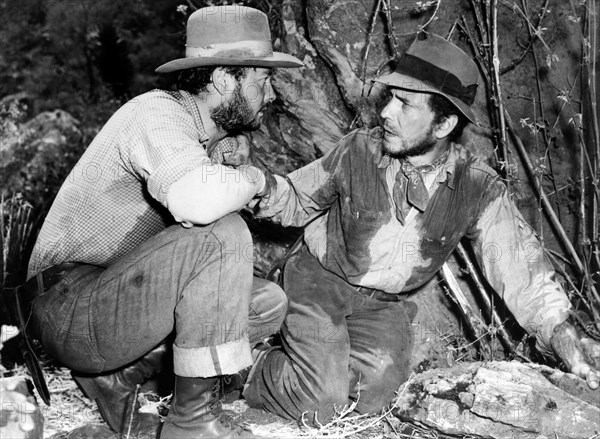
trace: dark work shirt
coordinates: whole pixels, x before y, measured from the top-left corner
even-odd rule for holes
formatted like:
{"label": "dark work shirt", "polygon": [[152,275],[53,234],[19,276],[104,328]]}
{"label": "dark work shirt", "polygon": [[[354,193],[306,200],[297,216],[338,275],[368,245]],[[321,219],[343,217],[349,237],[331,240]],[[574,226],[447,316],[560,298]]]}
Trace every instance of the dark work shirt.
{"label": "dark work shirt", "polygon": [[362,129],[348,134],[325,156],[283,178],[279,176],[277,190],[259,205],[259,217],[269,218],[286,226],[305,226],[305,241],[309,250],[326,269],[344,278],[351,284],[396,293],[407,292],[425,283],[434,276],[463,237],[468,237],[487,280],[493,286],[523,327],[538,336],[539,347],[546,349],[554,326],[566,320],[570,303],[561,286],[554,279],[554,272],[533,229],[526,223],[509,197],[505,186],[494,171],[459,144],[451,144],[445,161],[420,173],[430,198],[423,211],[413,206],[401,222],[397,218],[393,190],[396,176],[408,163],[382,154],[382,132],[377,128],[372,130]]}

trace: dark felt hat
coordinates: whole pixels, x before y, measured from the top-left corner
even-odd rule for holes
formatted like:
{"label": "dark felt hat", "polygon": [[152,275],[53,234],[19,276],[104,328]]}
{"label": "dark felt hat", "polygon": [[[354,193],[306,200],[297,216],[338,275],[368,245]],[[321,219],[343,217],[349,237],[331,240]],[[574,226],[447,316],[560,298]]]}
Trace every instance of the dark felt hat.
{"label": "dark felt hat", "polygon": [[206,66],[242,66],[265,67],[298,67],[303,66],[303,62],[291,55],[273,51],[269,26],[267,16],[262,12],[252,8],[236,5],[214,6],[199,9],[190,16],[187,23],[186,46],[185,57],[173,60],[158,67],[156,71],[160,73],[171,72],[190,68]]}
{"label": "dark felt hat", "polygon": [[475,116],[471,108],[476,96],[478,77],[478,68],[472,58],[455,45],[438,35],[422,33],[413,43],[399,61],[394,72],[373,80],[394,87],[424,93],[436,93],[444,96],[452,102],[470,121],[476,124]]}

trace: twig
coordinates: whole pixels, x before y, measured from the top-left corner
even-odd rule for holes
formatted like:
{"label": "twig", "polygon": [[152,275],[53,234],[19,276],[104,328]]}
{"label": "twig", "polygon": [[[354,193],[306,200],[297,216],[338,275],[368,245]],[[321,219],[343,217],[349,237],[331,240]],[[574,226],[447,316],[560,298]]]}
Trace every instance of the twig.
{"label": "twig", "polygon": [[492,38],[491,51],[491,55],[492,61],[490,66],[493,76],[493,86],[496,110],[498,114],[498,120],[500,135],[498,139],[502,157],[506,167],[505,173],[507,190],[510,194],[511,173],[510,170],[509,156],[506,135],[506,130],[504,114],[504,107],[500,82],[500,64],[498,52],[497,17],[497,0],[491,0],[491,12],[492,16],[490,22],[490,33]]}
{"label": "twig", "polygon": [[391,44],[390,45],[392,49],[392,54],[393,58],[396,58],[398,54],[398,47],[399,45],[395,34],[394,29],[393,21],[391,15],[391,0],[382,0],[385,4],[384,10],[388,29],[389,33],[388,32],[389,39]]}
{"label": "twig", "polygon": [[459,23],[459,21],[460,20],[456,19],[453,24],[446,37],[447,40],[451,41],[453,35]]}
{"label": "twig", "polygon": [[545,41],[542,36],[542,31],[541,24],[537,27],[533,25],[527,16],[516,3],[511,4],[505,0],[501,0],[501,3],[512,10],[514,12],[518,12],[523,18],[527,24],[531,29],[533,33],[542,43],[547,49],[548,53],[552,53],[551,49]]}
{"label": "twig", "polygon": [[[538,99],[534,101],[534,107],[537,102],[541,120],[545,122],[545,115],[541,82],[538,74],[535,75]],[[552,161],[550,159],[550,147],[551,141],[549,137],[547,127],[542,128],[542,136],[545,146],[545,153],[548,158],[548,161],[551,174],[553,175]],[[541,28],[546,11],[547,11],[549,0],[546,0],[543,5],[537,23],[536,28]],[[539,64],[535,47],[534,45],[532,49],[532,55],[536,73],[539,71]],[[531,27],[527,27],[529,37],[533,42],[538,36],[532,32]],[[560,206],[557,202],[556,206],[558,215],[560,221],[561,217]],[[528,11],[526,0],[522,0],[523,10]],[[554,178],[552,180],[555,192],[557,189],[556,182]]]}
{"label": "twig", "polygon": [[[550,202],[547,197],[541,184],[538,184],[533,166],[522,142],[515,129],[511,119],[509,113],[505,110],[508,129],[513,138],[515,146],[519,153],[538,196],[541,200],[543,209],[547,214],[553,226],[557,232],[559,240],[567,250],[575,265],[579,273],[584,277],[589,278],[589,274],[582,263],[564,229],[551,206]],[[591,290],[597,302],[600,303],[600,296],[596,290],[592,282],[588,280],[589,289]]]}
{"label": "twig", "polygon": [[[364,108],[365,104],[364,100],[365,94],[366,77],[367,69],[367,65],[369,53],[370,50],[372,37],[377,19],[381,6],[382,0],[377,0],[376,6],[371,21],[367,35],[366,42],[366,46],[361,68],[361,80],[362,84],[361,91],[361,99],[359,104],[359,108],[357,112],[350,125],[350,128],[354,127],[355,123],[362,117],[362,112]],[[370,95],[370,89],[369,92]]]}
{"label": "twig", "polygon": [[437,13],[439,9],[440,3],[441,5],[441,0],[437,0],[435,9],[433,13],[427,22],[423,25],[418,26],[418,30],[416,31],[420,32],[425,31],[425,28],[434,20]]}
{"label": "twig", "polygon": [[552,223],[557,229],[561,242],[568,251],[580,273],[584,273],[583,265],[564,229],[558,220],[545,193],[543,188],[537,180],[534,168],[522,142],[515,129],[509,114],[506,110],[505,112],[507,124],[509,131],[513,137],[514,145],[521,156],[529,175],[532,181],[532,185],[542,201],[542,206],[550,218]]}
{"label": "twig", "polygon": [[[600,176],[600,131],[598,119],[598,110],[597,106],[598,102],[596,72],[596,64],[599,32],[598,25],[598,19],[597,2],[593,1],[588,5],[587,18],[588,37],[589,47],[587,53],[589,60],[587,70],[587,85],[590,108],[589,123],[591,129],[588,129],[590,139],[592,144],[594,157],[592,173],[593,179],[593,186],[595,189],[595,194],[592,198],[592,219],[591,223],[592,231],[592,253],[594,254],[597,269],[600,270],[600,237],[598,213],[600,202],[600,184],[599,180]],[[583,45],[584,54],[586,50],[585,45]]]}
{"label": "twig", "polygon": [[138,384],[136,387],[132,404],[130,417],[128,427],[126,438],[127,439],[131,438],[130,437],[134,417],[135,413],[135,407],[137,403],[138,395],[141,386]]}
{"label": "twig", "polygon": [[[600,322],[600,315],[596,309],[588,300],[582,292],[577,287],[567,272],[560,267],[560,265],[556,259],[560,259],[564,261],[564,257],[549,249],[544,249],[546,253],[551,260],[556,271],[562,276],[577,295],[578,298],[583,301],[585,306],[591,312],[595,322]],[[567,263],[570,261],[566,261]]]}
{"label": "twig", "polygon": [[[535,41],[535,38],[530,38],[527,46],[519,56],[514,58],[512,62],[507,66],[501,69],[500,76],[504,75],[518,66],[524,60],[526,56],[530,51]],[[517,43],[520,44],[520,43],[517,39]]]}
{"label": "twig", "polygon": [[496,310],[485,288],[478,275],[474,265],[461,243],[459,243],[456,250],[458,254],[466,266],[469,274],[473,280],[476,286],[480,296],[486,305],[488,314],[491,318],[493,324],[495,324],[499,333],[502,343],[510,355],[515,351],[515,347],[503,324],[501,319]]}
{"label": "twig", "polygon": [[[481,42],[487,45],[489,41],[488,36],[487,29],[484,25],[485,21],[483,18],[482,13],[475,0],[471,0],[471,5],[475,15],[477,28],[479,30],[480,38]],[[465,23],[466,25],[466,20]]]}
{"label": "twig", "polygon": [[370,49],[372,36],[374,32],[375,24],[380,11],[381,5],[382,0],[377,0],[375,10],[372,17],[367,36],[366,47],[362,65],[361,68],[361,80],[363,83],[363,87],[361,91],[361,97],[365,96],[364,95],[364,85],[366,81],[367,62]]}
{"label": "twig", "polygon": [[476,338],[476,340],[481,349],[485,354],[490,355],[491,351],[489,345],[485,344],[481,341],[485,335],[480,329],[487,326],[473,310],[470,304],[461,289],[455,277],[447,263],[444,263],[441,270],[441,273],[447,285],[452,298],[455,300]]}

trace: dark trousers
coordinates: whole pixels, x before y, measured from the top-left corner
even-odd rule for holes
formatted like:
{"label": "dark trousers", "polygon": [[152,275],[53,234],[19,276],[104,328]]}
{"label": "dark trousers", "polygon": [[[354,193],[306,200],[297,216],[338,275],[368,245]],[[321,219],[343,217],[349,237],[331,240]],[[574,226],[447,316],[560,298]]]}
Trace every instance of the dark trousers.
{"label": "dark trousers", "polygon": [[298,419],[306,412],[305,419],[312,421],[315,415],[320,423],[328,421],[338,408],[357,400],[356,412],[363,413],[378,412],[391,402],[399,385],[408,378],[408,368],[413,342],[412,320],[416,312],[416,306],[410,302],[384,302],[362,295],[356,288],[322,267],[318,261],[304,249],[287,263],[284,275],[284,287],[289,301],[288,310],[282,329],[283,348],[272,349],[260,358],[254,369],[244,395],[251,406],[262,408],[288,419]]}

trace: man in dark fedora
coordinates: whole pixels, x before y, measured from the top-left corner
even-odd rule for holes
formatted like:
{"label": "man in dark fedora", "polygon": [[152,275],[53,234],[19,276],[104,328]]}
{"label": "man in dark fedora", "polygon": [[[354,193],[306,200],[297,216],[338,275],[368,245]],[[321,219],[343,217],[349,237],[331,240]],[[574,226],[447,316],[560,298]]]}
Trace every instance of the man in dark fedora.
{"label": "man in dark fedora", "polygon": [[375,80],[386,85],[391,97],[381,113],[383,124],[375,129],[359,129],[345,136],[327,155],[284,178],[279,177],[271,195],[259,202],[259,216],[287,225],[306,226],[303,248],[288,260],[283,274],[284,286],[290,304],[282,329],[282,346],[262,352],[252,369],[244,395],[250,404],[292,419],[327,422],[338,408],[355,401],[358,413],[378,412],[391,402],[400,384],[406,380],[413,341],[411,325],[416,305],[404,300],[405,294],[432,279],[462,238],[468,238],[488,280],[522,326],[536,337],[539,349],[558,356],[572,372],[585,379],[591,388],[599,388],[600,344],[579,335],[567,320],[572,307],[546,258],[534,231],[527,225],[515,207],[497,174],[456,142],[465,126],[476,121],[471,107],[476,93],[478,70],[471,58],[455,45],[438,36],[421,34],[399,61],[395,71]]}
{"label": "man in dark fedora", "polygon": [[43,224],[29,263],[29,280],[20,299],[29,316],[28,333],[40,340],[46,352],[73,370],[73,375],[89,398],[95,399],[104,419],[117,433],[151,432],[159,422],[134,411],[136,387],[158,370],[172,345],[175,386],[173,400],[162,430],[162,437],[252,437],[223,422],[215,412],[219,379],[252,365],[251,345],[279,329],[286,307],[286,297],[277,285],[253,277],[252,242],[249,230],[237,211],[269,191],[269,181],[260,165],[227,166],[227,159],[238,150],[238,143],[230,136],[259,127],[263,107],[275,99],[270,76],[273,67],[299,67],[303,63],[294,57],[273,51],[267,16],[260,11],[241,6],[206,7],[193,13],[188,20],[186,56],[158,67],[157,72],[179,72],[177,92],[155,90],[136,97],[120,108],[100,131],[63,184]]}

